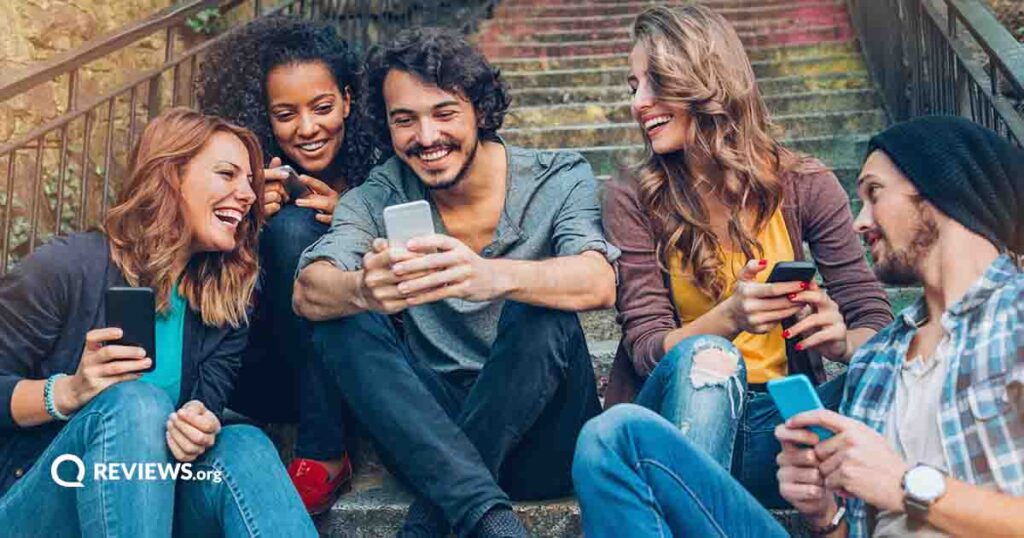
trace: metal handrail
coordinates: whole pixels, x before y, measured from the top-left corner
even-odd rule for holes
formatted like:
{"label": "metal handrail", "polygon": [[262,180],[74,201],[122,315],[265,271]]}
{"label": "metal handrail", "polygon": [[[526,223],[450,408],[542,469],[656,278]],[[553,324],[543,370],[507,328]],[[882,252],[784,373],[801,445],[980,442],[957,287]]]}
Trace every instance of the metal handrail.
{"label": "metal handrail", "polygon": [[[0,80],[0,103],[67,75],[67,104],[60,115],[0,146],[0,253],[0,275],[50,234],[58,235],[69,229],[82,230],[100,221],[127,166],[128,155],[142,124],[166,106],[194,104],[194,80],[202,53],[226,37],[233,29],[179,53],[175,51],[175,32],[187,18],[204,9],[217,7],[224,13],[242,4],[242,0],[184,0],[143,20],[93,40],[69,52]],[[467,32],[496,5],[494,0],[281,0],[274,8],[264,9],[264,1],[254,0],[251,19],[280,13],[333,22],[353,46],[364,48],[397,29],[411,25],[446,24]],[[123,49],[158,32],[165,32],[165,55],[161,65],[144,71],[122,84],[85,103],[78,103],[78,73],[83,65]]]}
{"label": "metal handrail", "polygon": [[113,32],[95,38],[74,49],[58,55],[50,60],[0,79],[0,103],[63,75],[73,72],[85,64],[101,58],[130,45],[159,31],[175,27],[202,10],[219,6],[223,0],[189,0],[164,9],[144,19]]}
{"label": "metal handrail", "polygon": [[847,0],[851,15],[874,80],[892,119],[901,120],[928,114],[947,114],[964,116],[999,132],[1020,146],[1024,139],[1024,48],[979,0]]}

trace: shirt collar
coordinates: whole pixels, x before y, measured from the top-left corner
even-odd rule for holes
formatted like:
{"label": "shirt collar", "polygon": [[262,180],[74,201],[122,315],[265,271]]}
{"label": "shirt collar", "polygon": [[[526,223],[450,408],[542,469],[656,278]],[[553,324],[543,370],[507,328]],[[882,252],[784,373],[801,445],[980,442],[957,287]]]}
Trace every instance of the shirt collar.
{"label": "shirt collar", "polygon": [[[985,303],[995,291],[1002,287],[1019,273],[1013,260],[1006,254],[1002,254],[993,261],[983,274],[967,291],[962,298],[949,307],[943,317],[943,326],[947,328],[953,324],[953,320],[964,315],[973,309]],[[928,320],[928,312],[926,302],[923,295],[902,311],[898,317],[903,329],[918,328]]]}

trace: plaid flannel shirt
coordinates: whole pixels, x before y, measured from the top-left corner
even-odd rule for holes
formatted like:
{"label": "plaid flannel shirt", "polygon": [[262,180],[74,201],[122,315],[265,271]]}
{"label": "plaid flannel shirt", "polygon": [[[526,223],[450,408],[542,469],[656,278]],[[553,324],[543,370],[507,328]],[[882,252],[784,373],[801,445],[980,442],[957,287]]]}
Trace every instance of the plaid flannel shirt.
{"label": "plaid flannel shirt", "polygon": [[[1007,255],[998,258],[960,300],[949,308],[941,320],[948,341],[936,351],[948,365],[938,416],[947,470],[951,476],[970,484],[991,486],[1004,493],[1016,496],[1024,495],[1024,339],[1024,275]],[[841,410],[844,415],[859,420],[883,434],[893,401],[897,375],[916,330],[927,319],[927,309],[923,298],[901,312],[895,321],[862,346],[851,360]],[[868,536],[867,506],[857,498],[848,501],[850,537],[859,538]]]}

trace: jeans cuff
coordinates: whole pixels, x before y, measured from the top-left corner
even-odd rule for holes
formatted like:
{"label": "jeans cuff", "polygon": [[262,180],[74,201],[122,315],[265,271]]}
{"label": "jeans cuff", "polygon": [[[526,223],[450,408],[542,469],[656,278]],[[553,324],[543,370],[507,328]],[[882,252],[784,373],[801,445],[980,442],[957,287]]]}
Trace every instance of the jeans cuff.
{"label": "jeans cuff", "polygon": [[457,527],[458,532],[458,536],[463,538],[470,536],[472,532],[482,518],[488,511],[497,506],[504,506],[511,509],[512,505],[508,500],[499,498],[487,501],[472,509],[465,514]]}
{"label": "jeans cuff", "polygon": [[295,457],[320,461],[328,461],[340,459],[346,453],[346,446],[342,443],[331,443],[330,445],[317,443],[304,443],[297,440],[294,451]]}

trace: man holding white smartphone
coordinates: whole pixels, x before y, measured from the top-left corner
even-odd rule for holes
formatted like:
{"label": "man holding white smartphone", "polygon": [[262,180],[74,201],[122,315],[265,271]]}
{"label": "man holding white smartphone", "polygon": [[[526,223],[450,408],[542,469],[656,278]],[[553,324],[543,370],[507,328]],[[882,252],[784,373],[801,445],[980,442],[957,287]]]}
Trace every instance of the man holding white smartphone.
{"label": "man holding white smartphone", "polygon": [[[619,252],[603,238],[595,180],[587,162],[576,153],[537,151],[507,146],[497,135],[510,100],[497,71],[459,35],[438,30],[416,29],[399,33],[394,42],[371,53],[366,71],[365,106],[379,143],[396,154],[341,199],[330,231],[303,254],[294,291],[295,311],[316,322],[314,341],[354,412],[417,495],[401,536],[446,536],[452,528],[461,536],[527,536],[511,509],[510,499],[541,499],[571,492],[570,464],[579,430],[599,409],[591,361],[576,311],[611,307],[616,296],[613,263]],[[400,332],[388,316],[400,313],[403,323]],[[389,244],[385,237],[401,237],[403,244]]]}

